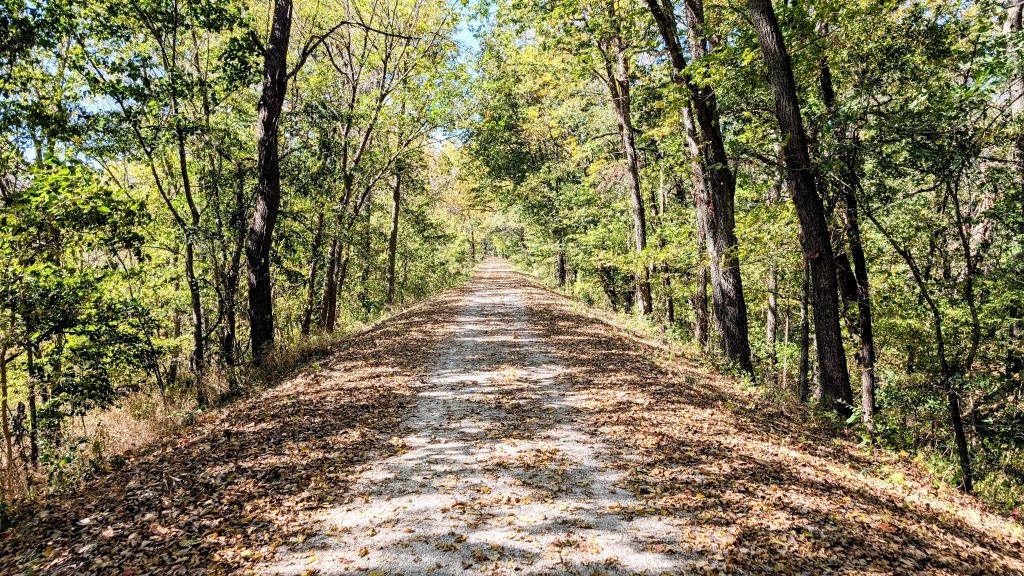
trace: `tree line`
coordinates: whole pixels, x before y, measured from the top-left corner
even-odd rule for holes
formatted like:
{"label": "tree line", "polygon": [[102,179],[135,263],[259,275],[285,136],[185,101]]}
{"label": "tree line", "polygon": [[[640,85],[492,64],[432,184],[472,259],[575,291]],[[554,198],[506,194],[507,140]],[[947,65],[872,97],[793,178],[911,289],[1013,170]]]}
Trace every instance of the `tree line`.
{"label": "tree line", "polygon": [[860,430],[866,442],[917,451],[928,465],[968,492],[979,487],[986,499],[1011,508],[1021,503],[1022,391],[1022,240],[1024,236],[1024,137],[1022,133],[1021,4],[1016,2],[861,2],[734,0],[712,4],[699,0],[506,0],[484,9],[474,92],[477,108],[464,151],[475,185],[500,211],[488,224],[496,250],[550,276],[575,296],[644,317],[759,386],[781,390]]}
{"label": "tree line", "polygon": [[457,282],[469,264],[466,208],[444,178],[453,125],[459,117],[466,69],[453,36],[460,18],[446,3],[430,0],[326,4],[275,0],[269,4],[237,0],[47,1],[3,0],[0,8],[0,257],[2,261],[0,361],[4,499],[10,499],[58,481],[99,447],[90,444],[98,432],[89,417],[120,403],[142,418],[161,408],[194,411],[245,390],[260,375],[280,371],[330,337],[397,305]]}

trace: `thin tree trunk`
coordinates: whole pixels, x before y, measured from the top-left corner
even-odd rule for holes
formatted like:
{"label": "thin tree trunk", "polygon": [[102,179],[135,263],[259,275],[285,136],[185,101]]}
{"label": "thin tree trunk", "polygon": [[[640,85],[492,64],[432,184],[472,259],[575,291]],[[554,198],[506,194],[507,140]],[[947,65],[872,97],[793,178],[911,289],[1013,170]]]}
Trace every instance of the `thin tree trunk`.
{"label": "thin tree trunk", "polygon": [[395,181],[392,198],[393,202],[391,217],[391,222],[387,252],[386,287],[386,294],[385,301],[388,306],[394,304],[396,278],[395,274],[399,225],[399,221],[401,197],[401,170],[396,170]]}
{"label": "thin tree trunk", "polygon": [[559,289],[560,288],[564,288],[566,284],[567,273],[566,268],[565,253],[564,242],[560,237],[558,244],[558,248],[556,256],[556,276]]}
{"label": "thin tree trunk", "polygon": [[[642,255],[647,243],[646,219],[641,187],[640,172],[640,162],[637,150],[632,118],[628,60],[620,38],[616,37],[609,43],[606,64],[607,83],[612,99],[627,166],[629,185],[630,211],[634,236],[633,247],[638,255]],[[648,267],[641,264],[636,283],[636,300],[641,314],[645,316],[652,314],[652,302]]]}
{"label": "thin tree trunk", "polygon": [[320,323],[323,330],[329,333],[334,331],[336,322],[337,304],[339,285],[338,278],[338,270],[341,250],[339,237],[335,235],[332,239],[328,255],[327,266],[324,281],[324,287],[320,315]]}
{"label": "thin tree trunk", "polygon": [[[858,307],[858,335],[861,346],[856,358],[861,371],[861,399],[862,421],[869,435],[873,435],[876,405],[875,396],[875,352],[867,260],[864,253],[859,221],[857,191],[860,187],[857,170],[856,153],[856,132],[851,147],[842,151],[844,162],[843,168],[844,172],[841,185],[846,217],[845,235],[849,244],[856,287],[856,296]],[[822,57],[820,64],[820,79],[825,106],[831,111],[835,109],[835,92],[828,60]]]}
{"label": "thin tree trunk", "polygon": [[769,266],[767,282],[767,306],[765,330],[765,340],[768,359],[770,366],[775,370],[777,363],[776,345],[778,326],[778,305],[777,301],[778,279],[778,271],[777,267],[774,263]]}
{"label": "thin tree trunk", "polygon": [[[705,229],[710,268],[713,306],[717,331],[721,336],[721,346],[726,357],[752,377],[753,371],[749,341],[747,310],[743,291],[734,215],[735,180],[724,145],[716,97],[711,89],[697,85],[690,75],[683,52],[676,35],[676,25],[670,0],[646,0],[669,52],[674,71],[673,79],[688,90],[694,118],[684,113],[684,123],[692,124],[687,129],[696,178],[700,179],[702,185],[695,187],[697,215]],[[686,0],[685,4],[690,50],[696,60],[709,54],[709,42],[704,32],[705,21],[702,0]]]}
{"label": "thin tree trunk", "polygon": [[816,347],[820,374],[819,399],[822,408],[836,411],[845,417],[851,413],[852,393],[840,329],[840,319],[835,268],[830,236],[821,199],[818,194],[801,115],[790,61],[771,0],[748,0],[758,38],[762,48],[776,105],[776,111],[784,143],[787,176],[800,224],[803,250],[809,261],[812,274]]}
{"label": "thin tree trunk", "polygon": [[857,359],[861,369],[861,392],[862,420],[869,434],[874,434],[874,417],[876,409],[875,394],[875,363],[876,359],[873,335],[873,324],[867,264],[860,232],[857,200],[855,191],[847,188],[844,194],[846,207],[846,233],[850,246],[857,286],[857,293],[859,328],[859,335],[861,346]]}
{"label": "thin tree trunk", "polygon": [[39,461],[39,451],[38,436],[36,384],[38,379],[37,367],[35,363],[34,345],[30,343],[26,349],[27,359],[28,383],[27,390],[28,412],[28,429],[29,439],[30,461],[33,467],[38,467]]}
{"label": "thin tree trunk", "polygon": [[264,54],[264,74],[262,90],[258,105],[258,126],[257,130],[258,168],[257,200],[246,243],[246,253],[248,265],[248,290],[250,330],[254,360],[258,363],[263,361],[272,348],[275,340],[270,261],[273,233],[281,203],[279,141],[279,123],[288,81],[287,59],[293,8],[291,0],[274,0],[274,11],[270,34]]}
{"label": "thin tree trunk", "polygon": [[[666,323],[670,326],[675,323],[675,315],[674,300],[672,290],[672,283],[670,275],[670,267],[667,262],[663,262],[660,268],[665,295],[665,315]],[[659,185],[659,193],[656,204],[659,222],[663,221],[667,209],[668,199],[667,187],[663,185]],[[659,247],[665,247],[665,241],[663,237],[659,237]]]}
{"label": "thin tree trunk", "polygon": [[969,493],[973,491],[973,481],[971,469],[969,450],[963,425],[959,396],[947,380],[947,398],[948,410],[954,433],[954,441],[956,446],[958,458],[962,473],[961,487],[963,491]]}
{"label": "thin tree trunk", "polygon": [[360,273],[359,300],[365,312],[369,313],[371,308],[370,297],[369,282],[373,268],[371,259],[372,257],[372,200],[368,200],[367,204],[365,220],[365,227],[363,234],[360,257],[362,266]]}
{"label": "thin tree trunk", "polygon": [[904,261],[909,269],[920,293],[920,297],[926,305],[931,315],[937,356],[940,364],[941,384],[947,396],[947,407],[962,474],[961,488],[966,492],[971,492],[973,488],[973,481],[970,456],[963,424],[958,392],[954,387],[954,381],[959,372],[949,363],[943,326],[943,317],[941,309],[932,295],[927,279],[910,250],[899,244],[896,240],[871,212],[867,210],[866,215],[875,227]]}
{"label": "thin tree trunk", "polygon": [[319,255],[322,245],[325,225],[324,222],[324,214],[320,212],[316,215],[315,229],[311,248],[310,271],[307,280],[307,288],[306,301],[303,310],[303,314],[301,322],[300,331],[303,336],[308,336],[311,331],[313,312],[315,306],[316,288],[316,282],[319,271]]}
{"label": "thin tree trunk", "polygon": [[193,352],[191,360],[192,369],[196,377],[196,387],[197,401],[200,406],[205,406],[208,401],[204,386],[203,377],[205,370],[205,340],[202,304],[197,275],[195,271],[195,260],[194,245],[189,241],[185,242],[185,262],[186,280],[189,287],[193,326]]}
{"label": "thin tree trunk", "polygon": [[697,252],[699,259],[696,275],[695,289],[693,297],[694,319],[694,339],[703,351],[707,351],[709,343],[708,287],[709,277],[708,268],[705,262],[706,248],[706,243],[702,227],[698,225],[697,236]]}
{"label": "thin tree trunk", "polygon": [[[1013,121],[1019,121],[1024,113],[1024,74],[1021,69],[1021,57],[1015,43],[1020,41],[1013,36],[1019,36],[1022,29],[1022,15],[1024,15],[1024,4],[1018,0],[1007,0],[1007,12],[1004,24],[1004,31],[1011,41],[1008,56],[1012,72],[1009,84],[1009,92],[1010,114]],[[1008,379],[1019,383],[1024,371],[1024,322],[1021,318],[1024,313],[1018,306],[1008,328],[1008,339],[1006,350],[1005,372]],[[1016,172],[1016,194],[1020,199],[1024,199],[1024,129],[1017,125],[1013,139],[1012,163]],[[1018,265],[1024,257],[1024,253],[1019,252],[1015,255]],[[1024,229],[1018,226],[1016,233],[1019,237],[1024,237]],[[1024,212],[1024,207],[1018,206],[1019,211]]]}
{"label": "thin tree trunk", "polygon": [[810,311],[809,307],[810,295],[810,271],[806,255],[803,259],[802,288],[800,306],[800,323],[799,327],[800,333],[800,350],[797,381],[798,387],[798,396],[801,402],[805,402],[809,399],[810,389],[809,362],[810,358]]}
{"label": "thin tree trunk", "polygon": [[0,409],[2,420],[2,429],[4,442],[5,460],[5,500],[10,501],[14,498],[16,468],[14,464],[14,457],[13,442],[9,414],[9,396],[7,366],[7,357],[8,347],[5,345],[0,352]]}

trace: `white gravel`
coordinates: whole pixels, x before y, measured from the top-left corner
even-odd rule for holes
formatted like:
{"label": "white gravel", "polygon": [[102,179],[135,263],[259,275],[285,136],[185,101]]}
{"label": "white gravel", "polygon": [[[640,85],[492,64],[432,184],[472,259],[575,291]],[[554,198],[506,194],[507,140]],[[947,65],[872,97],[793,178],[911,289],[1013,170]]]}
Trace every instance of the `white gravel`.
{"label": "white gravel", "polygon": [[364,467],[343,504],[318,518],[319,534],[300,545],[278,550],[276,565],[266,567],[264,574],[566,574],[656,574],[673,571],[672,557],[655,552],[657,543],[674,531],[666,518],[630,516],[629,509],[638,503],[630,493],[615,486],[622,475],[606,465],[611,452],[581,426],[568,385],[559,378],[561,370],[544,341],[529,327],[521,293],[501,286],[502,264],[486,264],[475,289],[462,300],[454,334],[441,344],[418,393],[417,407],[404,424],[405,436],[390,439],[400,453]]}

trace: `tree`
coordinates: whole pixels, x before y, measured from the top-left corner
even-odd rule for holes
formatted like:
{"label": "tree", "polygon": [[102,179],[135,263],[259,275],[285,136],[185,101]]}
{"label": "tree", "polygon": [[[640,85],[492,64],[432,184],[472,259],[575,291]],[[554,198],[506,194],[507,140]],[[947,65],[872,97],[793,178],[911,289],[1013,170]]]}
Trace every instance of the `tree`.
{"label": "tree", "polygon": [[[689,92],[689,105],[683,108],[683,120],[693,161],[694,187],[698,219],[709,255],[713,309],[723,351],[728,359],[734,362],[748,375],[753,376],[748,330],[747,311],[743,292],[734,216],[735,179],[730,169],[723,138],[716,97],[710,87],[698,85],[687,65],[686,59],[677,37],[673,6],[669,0],[647,0],[648,6],[666,46],[674,72],[673,79]],[[695,59],[706,57],[712,46],[705,32],[703,1],[690,0],[685,3],[690,52]]]}
{"label": "tree", "polygon": [[817,356],[820,374],[817,398],[822,407],[848,416],[852,409],[852,393],[840,328],[840,317],[837,298],[837,287],[831,238],[825,218],[825,211],[817,190],[790,61],[771,0],[750,0],[749,5],[768,71],[768,75],[776,105],[776,114],[783,137],[787,179],[800,222],[802,247],[810,266],[813,287],[814,317]]}

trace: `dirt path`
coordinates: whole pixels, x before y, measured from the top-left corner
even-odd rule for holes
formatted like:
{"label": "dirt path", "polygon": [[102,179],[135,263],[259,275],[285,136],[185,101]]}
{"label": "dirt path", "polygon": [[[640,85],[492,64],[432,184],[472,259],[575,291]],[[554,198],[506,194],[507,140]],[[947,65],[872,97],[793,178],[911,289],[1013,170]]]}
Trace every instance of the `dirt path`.
{"label": "dirt path", "polygon": [[183,437],[132,458],[122,469],[97,477],[75,493],[18,511],[16,528],[0,539],[0,573],[109,574],[551,574],[1024,574],[1021,527],[980,510],[973,500],[934,486],[931,478],[885,454],[874,454],[807,421],[806,412],[777,405],[578,310],[568,301],[533,285],[498,261],[488,261],[467,285],[429,301],[342,345],[329,359],[313,365],[284,384],[237,405]]}
{"label": "dirt path", "polygon": [[468,571],[506,571],[524,574],[566,572],[572,569],[612,574],[667,571],[673,568],[672,558],[645,549],[668,529],[665,519],[625,516],[619,512],[640,504],[631,493],[616,486],[624,475],[608,466],[609,450],[585,429],[557,358],[548,353],[550,346],[528,321],[522,286],[499,262],[488,262],[459,306],[454,333],[439,346],[426,378],[417,389],[417,407],[402,436],[391,439],[401,452],[365,467],[351,491],[352,502],[324,513],[320,534],[282,556],[279,564],[264,569],[271,574],[339,574],[355,572],[462,574]]}

